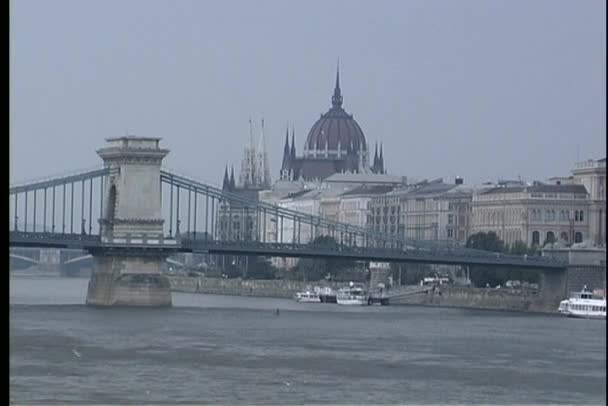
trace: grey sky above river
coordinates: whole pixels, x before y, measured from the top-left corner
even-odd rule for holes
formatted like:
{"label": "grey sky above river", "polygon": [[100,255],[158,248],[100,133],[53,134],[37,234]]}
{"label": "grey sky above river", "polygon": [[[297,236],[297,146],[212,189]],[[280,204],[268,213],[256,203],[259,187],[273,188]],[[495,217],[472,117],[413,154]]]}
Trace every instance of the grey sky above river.
{"label": "grey sky above river", "polygon": [[280,1],[276,0],[210,1],[142,1],[12,0],[10,7],[10,152],[11,182],[100,165],[101,161],[95,152],[108,138],[128,134],[163,137],[163,144],[171,150],[165,166],[219,184],[226,163],[239,169],[243,146],[248,140],[250,116],[258,130],[263,116],[272,175],[275,180],[280,169],[286,125],[295,126],[298,155],[311,126],[330,106],[338,57],[344,106],[360,124],[371,146],[382,141],[388,173],[424,178],[463,176],[467,184],[520,176],[529,180],[568,175],[575,161],[606,156],[606,13],[604,0],[568,1],[440,1],[436,0],[356,1]]}

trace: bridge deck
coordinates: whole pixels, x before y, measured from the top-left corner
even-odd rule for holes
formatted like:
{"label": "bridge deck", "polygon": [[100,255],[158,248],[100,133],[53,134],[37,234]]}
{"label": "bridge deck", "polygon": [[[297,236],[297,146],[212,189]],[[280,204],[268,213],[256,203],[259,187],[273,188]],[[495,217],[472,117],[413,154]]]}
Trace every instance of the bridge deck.
{"label": "bridge deck", "polygon": [[402,262],[436,264],[471,265],[490,265],[502,267],[513,267],[542,270],[562,270],[568,265],[552,258],[536,256],[523,257],[496,253],[465,253],[450,249],[395,249],[389,248],[340,246],[332,247],[310,244],[249,242],[245,241],[188,240],[168,239],[164,240],[124,239],[102,239],[98,236],[92,236],[77,234],[64,234],[21,232],[10,232],[9,241],[10,246],[33,247],[77,248],[92,251],[115,249],[162,249],[172,252],[181,252],[241,255],[253,255],[283,257],[301,257],[340,258],[358,260],[386,262]]}

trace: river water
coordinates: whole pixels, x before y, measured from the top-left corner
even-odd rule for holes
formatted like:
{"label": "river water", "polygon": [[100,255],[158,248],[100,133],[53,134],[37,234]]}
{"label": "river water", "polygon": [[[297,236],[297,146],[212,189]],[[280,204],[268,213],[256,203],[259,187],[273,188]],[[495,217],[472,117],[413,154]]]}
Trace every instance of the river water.
{"label": "river water", "polygon": [[10,277],[10,397],[12,403],[133,404],[211,403],[220,404],[541,404],[606,404],[606,322],[602,320],[581,320],[546,315],[408,306],[343,307],[333,304],[299,304],[292,300],[174,293],[172,309],[97,309],[84,306],[88,279]]}

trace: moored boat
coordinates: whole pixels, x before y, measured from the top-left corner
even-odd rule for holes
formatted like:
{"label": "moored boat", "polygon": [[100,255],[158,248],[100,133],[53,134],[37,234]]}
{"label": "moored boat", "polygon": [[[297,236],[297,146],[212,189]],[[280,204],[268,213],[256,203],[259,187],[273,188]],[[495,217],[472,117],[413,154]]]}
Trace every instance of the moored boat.
{"label": "moored boat", "polygon": [[295,295],[295,300],[302,303],[319,303],[322,301],[321,300],[318,293],[316,292],[307,291],[303,292],[297,292]]}
{"label": "moored boat", "polygon": [[362,287],[354,285],[353,282],[350,282],[349,286],[340,289],[337,294],[336,297],[337,304],[344,305],[367,305],[369,300],[365,291]]}
{"label": "moored boat", "polygon": [[596,319],[606,319],[606,297],[601,298],[593,295],[593,293],[587,290],[586,285],[581,292],[574,292],[569,299],[561,301],[557,311],[567,316],[572,317]]}

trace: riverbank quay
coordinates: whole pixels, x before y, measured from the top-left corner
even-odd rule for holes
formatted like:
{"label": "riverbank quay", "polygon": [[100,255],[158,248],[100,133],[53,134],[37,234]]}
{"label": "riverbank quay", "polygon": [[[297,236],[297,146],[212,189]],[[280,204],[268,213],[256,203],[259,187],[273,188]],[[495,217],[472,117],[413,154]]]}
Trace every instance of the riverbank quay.
{"label": "riverbank quay", "polygon": [[[496,289],[446,286],[425,292],[391,298],[390,305],[413,305],[439,307],[450,307],[495,310],[526,312],[557,313],[556,306],[543,300],[537,292],[529,290],[509,289]],[[172,291],[180,292],[243,296],[282,298],[292,298],[296,292],[308,290],[313,286],[327,286],[337,290],[346,283],[330,282],[309,282],[286,280],[252,280],[199,277],[169,276]]]}
{"label": "riverbank quay", "polygon": [[314,286],[329,287],[336,290],[348,283],[342,283],[325,281],[321,282],[308,282],[288,280],[244,280],[239,278],[233,279],[229,279],[209,277],[199,277],[169,276],[172,291],[182,292],[226,295],[264,297],[275,298],[293,298],[296,292],[304,291],[310,289]]}

